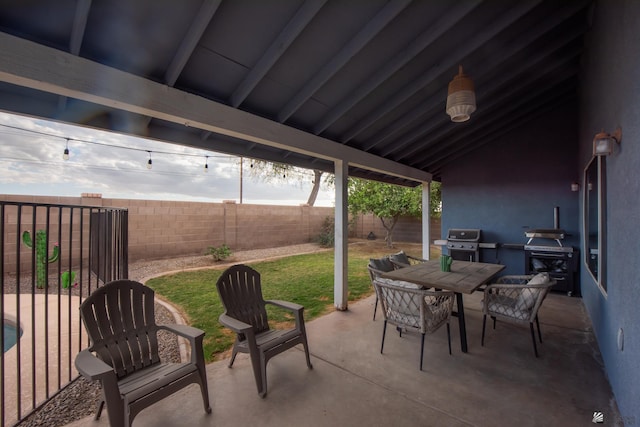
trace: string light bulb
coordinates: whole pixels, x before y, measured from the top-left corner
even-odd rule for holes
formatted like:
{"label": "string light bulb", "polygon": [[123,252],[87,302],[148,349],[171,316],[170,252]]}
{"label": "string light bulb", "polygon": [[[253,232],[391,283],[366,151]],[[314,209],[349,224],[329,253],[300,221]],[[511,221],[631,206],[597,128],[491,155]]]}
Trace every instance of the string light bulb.
{"label": "string light bulb", "polygon": [[209,156],[205,156],[205,162],[204,169],[204,173],[208,173],[209,172],[208,161]]}
{"label": "string light bulb", "polygon": [[151,170],[152,168],[152,162],[151,155],[151,151],[148,151],[149,155],[149,159],[147,163],[147,169]]}
{"label": "string light bulb", "polygon": [[69,152],[68,145],[69,139],[66,139],[66,145],[63,154],[62,158],[66,161],[69,160]]}

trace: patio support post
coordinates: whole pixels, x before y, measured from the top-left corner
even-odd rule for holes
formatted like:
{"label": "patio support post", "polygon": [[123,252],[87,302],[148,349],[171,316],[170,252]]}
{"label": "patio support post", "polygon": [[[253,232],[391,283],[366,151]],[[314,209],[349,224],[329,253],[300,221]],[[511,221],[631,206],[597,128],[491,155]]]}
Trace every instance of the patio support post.
{"label": "patio support post", "polygon": [[334,304],[337,310],[343,311],[348,309],[348,272],[347,268],[348,264],[348,195],[347,189],[348,183],[348,162],[341,160],[335,160],[335,242],[334,247],[335,251],[334,260]]}
{"label": "patio support post", "polygon": [[431,258],[429,256],[430,252],[430,242],[431,238],[430,233],[430,186],[431,182],[423,182],[422,185],[422,258],[427,260]]}

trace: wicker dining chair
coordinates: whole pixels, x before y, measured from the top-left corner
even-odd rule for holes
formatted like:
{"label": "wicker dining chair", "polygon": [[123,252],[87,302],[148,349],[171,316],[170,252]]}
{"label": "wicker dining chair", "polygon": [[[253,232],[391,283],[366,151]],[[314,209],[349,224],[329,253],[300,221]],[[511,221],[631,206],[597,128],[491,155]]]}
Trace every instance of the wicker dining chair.
{"label": "wicker dining chair", "polygon": [[449,323],[453,306],[455,294],[451,291],[424,289],[406,286],[404,283],[386,279],[378,279],[373,282],[379,294],[384,320],[382,340],[380,352],[383,353],[387,323],[394,325],[401,331],[417,332],[421,334],[420,370],[422,370],[423,363],[425,335],[437,331],[441,326],[446,324],[448,340],[449,354],[451,354],[451,339]]}
{"label": "wicker dining chair", "polygon": [[376,315],[379,299],[377,290],[374,285],[374,281],[379,278],[381,278],[381,274],[385,272],[393,271],[395,268],[394,264],[390,261],[388,257],[381,258],[371,258],[367,267],[369,272],[370,277],[372,286],[376,295],[374,307],[373,319],[375,322]]}
{"label": "wicker dining chair", "polygon": [[[81,375],[90,381],[99,380],[102,385],[102,399],[99,404],[95,418],[99,418],[106,402],[110,426],[130,426],[135,416],[142,410],[194,382],[200,386],[205,412],[211,413],[202,343],[205,332],[186,325],[156,325],[154,314],[154,291],[138,282],[127,280],[117,280],[100,287],[83,302],[80,308],[81,317],[91,342],[90,347],[80,352],[75,359],[75,365]],[[159,330],[165,330],[188,339],[191,347],[191,361],[184,363],[164,363],[160,360],[157,334]]]}
{"label": "wicker dining chair", "polygon": [[[219,317],[220,323],[236,333],[236,337],[229,366],[231,368],[238,352],[249,353],[259,396],[265,397],[267,393],[267,380],[266,369],[268,361],[273,357],[301,343],[304,349],[308,368],[312,370],[303,314],[304,307],[298,304],[277,300],[263,300],[260,274],[249,266],[243,265],[234,265],[223,272],[216,284],[217,291],[225,310]],[[279,329],[270,329],[266,308],[268,304],[290,311],[293,315],[295,320],[295,326],[291,328]]]}
{"label": "wicker dining chair", "polygon": [[398,253],[392,254],[388,256],[389,259],[396,269],[406,267],[408,266],[422,263],[426,261],[425,259],[414,257],[405,253],[404,251],[399,251]]}
{"label": "wicker dining chair", "polygon": [[538,357],[538,353],[533,325],[534,321],[537,327],[539,341],[542,343],[538,312],[551,287],[557,282],[546,273],[540,273],[536,275],[509,275],[498,278],[496,283],[488,285],[484,290],[483,311],[483,321],[481,345],[484,346],[486,317],[490,316],[493,320],[493,329],[495,329],[496,319],[514,324],[529,324],[535,356]]}

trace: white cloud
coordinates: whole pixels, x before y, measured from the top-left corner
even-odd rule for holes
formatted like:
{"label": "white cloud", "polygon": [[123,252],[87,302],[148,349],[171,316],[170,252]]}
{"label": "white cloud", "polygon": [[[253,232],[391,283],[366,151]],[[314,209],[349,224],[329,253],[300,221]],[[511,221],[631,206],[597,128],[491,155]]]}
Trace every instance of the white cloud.
{"label": "white cloud", "polygon": [[[19,116],[0,113],[0,194],[78,196],[82,193],[102,193],[104,198],[120,198],[219,202],[223,200],[240,200],[240,160],[236,157],[172,144]],[[311,190],[312,171],[303,171],[305,179],[297,177],[283,181],[268,183],[249,177],[245,170],[243,185],[243,203],[296,205],[305,203]],[[322,190],[317,199],[316,206],[333,206],[333,191]],[[64,161],[61,156],[67,144],[70,152],[69,160]],[[146,168],[149,155],[151,151],[152,170]],[[204,173],[205,160],[209,164],[208,173]]]}

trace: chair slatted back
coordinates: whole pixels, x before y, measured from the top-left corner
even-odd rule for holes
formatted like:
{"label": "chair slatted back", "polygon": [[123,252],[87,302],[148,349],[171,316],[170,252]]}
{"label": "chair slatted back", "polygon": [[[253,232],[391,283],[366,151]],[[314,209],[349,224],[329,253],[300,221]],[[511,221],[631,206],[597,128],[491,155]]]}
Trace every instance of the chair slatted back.
{"label": "chair slatted back", "polygon": [[154,294],[153,290],[137,282],[126,280],[118,280],[109,283],[98,289],[83,302],[80,308],[81,317],[91,341],[90,350],[95,352],[99,358],[114,368],[118,378],[122,378],[136,371],[160,362],[157,335],[158,328],[155,322],[154,307]]}
{"label": "chair slatted back", "polygon": [[[225,271],[216,283],[217,290],[222,303],[225,309],[225,313],[234,318],[253,326],[255,333],[268,331],[269,327],[265,303],[262,295],[260,274],[255,270],[245,265],[234,265]],[[239,337],[242,341],[245,337]]]}

